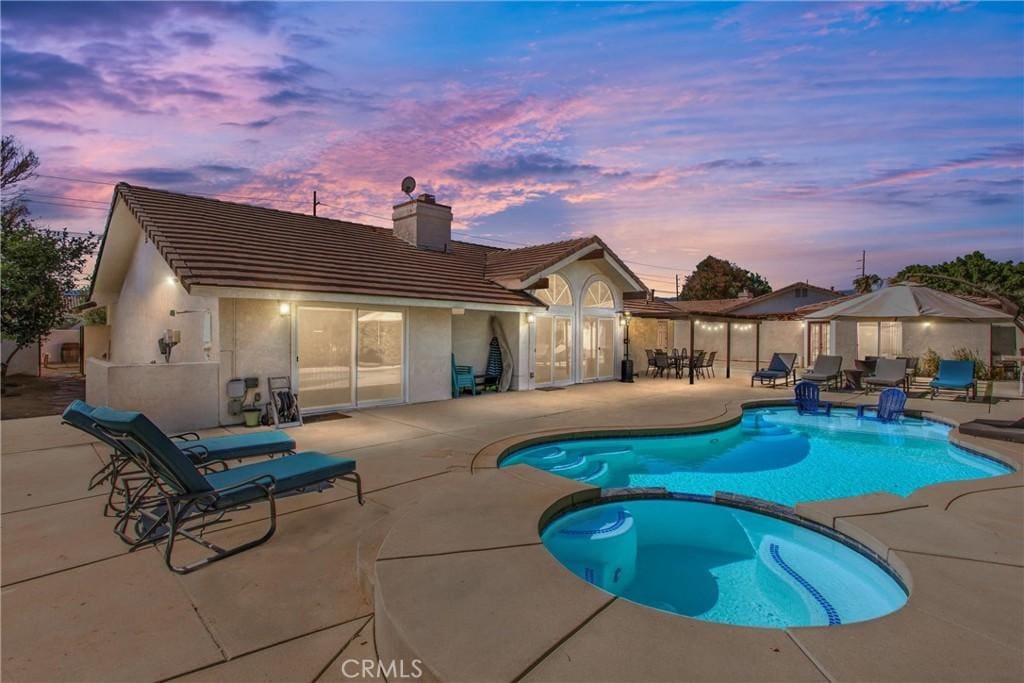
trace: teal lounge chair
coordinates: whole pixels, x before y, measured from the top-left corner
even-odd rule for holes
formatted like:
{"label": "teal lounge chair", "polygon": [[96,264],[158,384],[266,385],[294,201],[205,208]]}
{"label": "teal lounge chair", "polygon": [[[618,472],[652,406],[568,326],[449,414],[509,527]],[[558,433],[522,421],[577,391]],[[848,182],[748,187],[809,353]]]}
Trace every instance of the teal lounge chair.
{"label": "teal lounge chair", "polygon": [[[295,441],[285,433],[275,430],[206,438],[201,438],[194,432],[169,436],[177,446],[196,464],[218,464],[226,469],[226,461],[293,453],[296,446]],[[111,447],[108,463],[91,478],[88,489],[93,489],[109,479],[112,486],[105,513],[119,510],[113,499],[117,493],[125,494],[123,475],[140,474],[139,470],[132,467],[130,457],[120,450],[123,445],[109,439],[107,435],[97,428],[92,418],[95,407],[81,400],[74,400],[65,410],[62,416],[64,423],[76,428],[102,441]]]}
{"label": "teal lounge chair", "polygon": [[800,381],[795,387],[795,394],[794,403],[797,408],[798,414],[821,415],[830,416],[832,407],[831,402],[823,401],[820,400],[820,389],[818,385],[811,381]]}
{"label": "teal lounge chair", "polygon": [[[119,522],[126,526],[128,519],[136,519],[138,537],[133,547],[166,539],[164,561],[172,571],[184,574],[264,543],[276,530],[276,496],[322,490],[338,479],[355,482],[358,502],[363,505],[361,481],[354,460],[312,452],[305,452],[282,458],[239,466],[228,470],[204,474],[184,452],[141,413],[100,407],[93,410],[91,416],[95,424],[106,436],[122,445],[120,450],[128,455],[139,468],[150,475],[159,494],[159,502],[151,504],[152,496],[132,498],[128,509]],[[262,536],[230,548],[221,547],[202,537],[204,529],[230,511],[243,509],[265,500],[269,506],[269,527]],[[173,561],[175,542],[181,536],[213,552],[210,556],[185,565],[175,565]]]}
{"label": "teal lounge chair", "polygon": [[970,360],[941,360],[937,375],[930,383],[932,400],[942,390],[965,391],[965,399],[977,397],[977,383],[974,377],[975,363]]}
{"label": "teal lounge chair", "polygon": [[[858,406],[857,415],[858,419],[873,419],[882,422],[893,422],[903,415],[907,397],[906,393],[902,390],[897,388],[886,388],[880,393],[878,403],[875,408],[863,405]],[[876,416],[872,418],[865,416],[865,410],[876,410]]]}
{"label": "teal lounge chair", "polygon": [[469,389],[476,396],[476,384],[472,366],[462,365],[456,365],[455,354],[451,354],[451,363],[452,398],[458,398],[464,389]]}

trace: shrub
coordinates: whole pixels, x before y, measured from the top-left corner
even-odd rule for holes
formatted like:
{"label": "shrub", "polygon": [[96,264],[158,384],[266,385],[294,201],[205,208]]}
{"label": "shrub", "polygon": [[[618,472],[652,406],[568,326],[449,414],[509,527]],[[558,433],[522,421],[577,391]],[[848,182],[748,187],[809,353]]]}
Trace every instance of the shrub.
{"label": "shrub", "polygon": [[982,360],[974,350],[964,347],[955,347],[952,352],[953,359],[958,360],[969,360],[974,361],[974,374],[976,379],[983,380],[988,380],[990,374],[987,360]]}
{"label": "shrub", "polygon": [[938,371],[939,362],[941,358],[937,352],[930,348],[920,359],[919,362],[920,374],[929,377],[934,377]]}

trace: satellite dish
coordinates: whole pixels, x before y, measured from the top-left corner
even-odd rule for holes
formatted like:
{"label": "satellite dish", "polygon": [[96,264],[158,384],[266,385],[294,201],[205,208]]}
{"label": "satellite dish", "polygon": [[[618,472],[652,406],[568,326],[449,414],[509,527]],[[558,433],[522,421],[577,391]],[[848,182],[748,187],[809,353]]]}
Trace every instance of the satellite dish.
{"label": "satellite dish", "polygon": [[416,180],[411,176],[407,176],[402,180],[401,185],[401,191],[411,197],[411,193],[415,190],[416,186]]}

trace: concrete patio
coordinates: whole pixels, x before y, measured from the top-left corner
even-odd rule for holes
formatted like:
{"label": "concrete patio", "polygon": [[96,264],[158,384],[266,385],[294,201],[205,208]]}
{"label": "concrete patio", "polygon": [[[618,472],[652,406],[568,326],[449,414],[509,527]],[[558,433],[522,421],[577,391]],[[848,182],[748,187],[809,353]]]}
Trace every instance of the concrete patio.
{"label": "concrete patio", "polygon": [[[431,647],[420,654],[434,672],[455,680],[651,680],[728,678],[868,680],[1019,679],[1024,673],[1024,543],[1024,481],[1020,472],[997,479],[934,486],[905,499],[885,495],[807,506],[799,512],[878,546],[894,564],[905,563],[912,577],[939,577],[960,589],[875,622],[836,629],[825,638],[817,630],[751,631],[672,617],[604,595],[564,573],[558,584],[515,605],[485,601],[457,577],[494,580],[523,594],[528,588],[503,570],[511,554],[556,573],[559,565],[538,546],[536,505],[579,489],[577,484],[537,472],[514,472],[471,466],[477,454],[496,442],[527,434],[618,426],[696,425],[724,420],[750,398],[787,398],[792,390],[750,388],[746,377],[686,382],[661,380],[585,385],[549,392],[522,392],[353,412],[352,419],[315,423],[291,431],[301,449],[340,454],[356,459],[367,493],[365,506],[358,506],[351,486],[280,500],[277,535],[265,545],[184,577],[170,573],[156,548],[128,554],[102,513],[104,493],[86,491],[87,478],[102,464],[102,448],[52,416],[2,422],[2,676],[9,681],[104,680],[343,681],[358,668],[344,662],[375,658],[374,576],[397,576],[448,599],[439,610],[411,607],[400,623],[417,627],[402,637]],[[563,594],[579,594],[573,610],[562,610],[530,634],[509,630],[507,616]],[[908,405],[956,422],[989,413],[989,405],[915,399]],[[263,509],[238,514],[210,537],[237,541],[260,534]],[[505,536],[472,535],[472,523],[458,540],[440,531],[469,519],[498,521]],[[702,638],[666,659],[664,633],[681,630]],[[991,406],[992,418],[1018,418],[1024,403],[1012,398]],[[975,442],[1016,463],[1023,461],[1020,446]],[[624,633],[636,656],[608,647],[609,640]],[[875,401],[850,394],[835,394],[833,401]],[[414,518],[439,521],[414,529],[407,522]],[[909,618],[925,619],[926,630],[906,625]],[[736,630],[749,642],[737,650]]]}

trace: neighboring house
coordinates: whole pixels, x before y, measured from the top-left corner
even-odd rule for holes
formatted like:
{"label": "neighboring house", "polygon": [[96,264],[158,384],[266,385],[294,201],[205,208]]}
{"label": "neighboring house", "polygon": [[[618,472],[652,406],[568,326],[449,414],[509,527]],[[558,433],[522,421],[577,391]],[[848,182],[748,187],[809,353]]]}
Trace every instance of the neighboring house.
{"label": "neighboring house", "polygon": [[[623,299],[647,294],[643,283],[597,236],[516,249],[501,249],[451,239],[452,210],[426,195],[393,207],[394,228],[365,225],[122,184],[116,188],[90,292],[91,302],[108,308],[109,358],[88,360],[87,394],[91,402],[148,411],[170,430],[240,422],[229,409],[226,383],[233,378],[258,377],[264,402],[267,376],[289,376],[306,413],[451,398],[451,356],[482,374],[496,322],[511,352],[513,390],[615,378],[621,352]],[[167,330],[181,338],[166,362],[157,345]]]}

